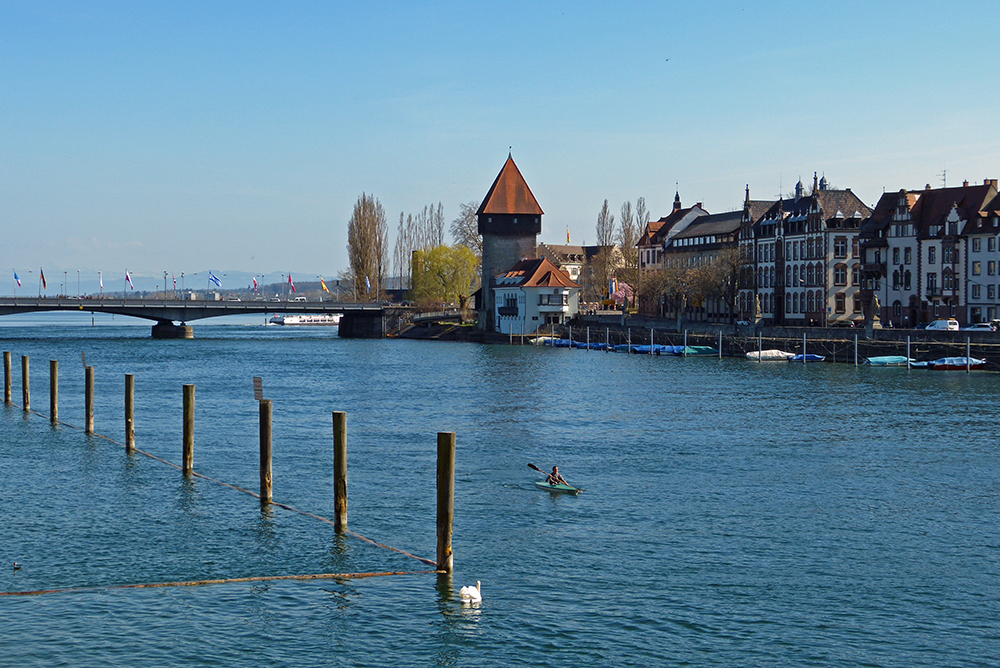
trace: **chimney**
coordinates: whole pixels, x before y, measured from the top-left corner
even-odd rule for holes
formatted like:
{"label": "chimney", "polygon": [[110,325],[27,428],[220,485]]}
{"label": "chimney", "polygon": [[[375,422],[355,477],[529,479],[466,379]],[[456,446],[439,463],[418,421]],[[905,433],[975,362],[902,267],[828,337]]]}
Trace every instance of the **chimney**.
{"label": "chimney", "polygon": [[989,186],[996,188],[998,183],[997,179],[985,179],[984,181],[984,185]]}
{"label": "chimney", "polygon": [[930,184],[928,183],[926,184],[925,185],[925,190],[928,190],[928,192],[931,188]]}
{"label": "chimney", "polygon": [[967,187],[966,188],[970,185],[969,184],[968,180],[964,180],[966,181],[963,181],[963,187]]}

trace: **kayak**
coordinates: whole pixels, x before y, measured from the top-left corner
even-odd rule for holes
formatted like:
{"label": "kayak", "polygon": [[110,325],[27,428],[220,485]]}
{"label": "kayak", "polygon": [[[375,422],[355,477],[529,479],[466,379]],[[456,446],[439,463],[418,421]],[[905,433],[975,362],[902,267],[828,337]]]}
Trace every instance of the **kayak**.
{"label": "kayak", "polygon": [[537,488],[554,493],[566,493],[577,494],[584,490],[563,484],[557,484],[553,485],[543,481],[534,481]]}

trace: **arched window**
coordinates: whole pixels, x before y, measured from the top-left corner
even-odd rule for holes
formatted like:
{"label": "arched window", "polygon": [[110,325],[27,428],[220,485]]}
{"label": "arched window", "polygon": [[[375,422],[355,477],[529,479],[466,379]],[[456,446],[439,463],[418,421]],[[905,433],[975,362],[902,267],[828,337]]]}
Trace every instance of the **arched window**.
{"label": "arched window", "polygon": [[785,309],[786,313],[792,313],[792,297],[791,293],[786,293],[786,302]]}
{"label": "arched window", "polygon": [[788,286],[792,285],[791,278],[791,266],[786,266],[785,277],[785,285]]}
{"label": "arched window", "polygon": [[809,291],[807,294],[807,312],[813,312],[815,309],[815,302],[813,292]]}
{"label": "arched window", "polygon": [[792,301],[793,305],[793,310],[792,308],[793,313],[799,313],[799,294],[794,292]]}
{"label": "arched window", "polygon": [[800,285],[799,265],[795,265],[793,269],[793,285],[796,286]]}
{"label": "arched window", "polygon": [[900,300],[895,300],[892,306],[892,310],[893,316],[897,317],[901,316],[902,312],[902,304]]}

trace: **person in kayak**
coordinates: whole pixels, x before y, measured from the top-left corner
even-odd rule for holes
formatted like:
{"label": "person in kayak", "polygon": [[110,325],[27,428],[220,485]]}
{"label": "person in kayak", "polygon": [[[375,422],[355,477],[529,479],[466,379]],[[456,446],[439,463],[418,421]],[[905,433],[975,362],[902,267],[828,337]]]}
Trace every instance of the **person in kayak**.
{"label": "person in kayak", "polygon": [[557,484],[569,485],[559,472],[558,466],[553,466],[552,473],[548,474],[547,477],[546,482],[551,485],[559,485]]}

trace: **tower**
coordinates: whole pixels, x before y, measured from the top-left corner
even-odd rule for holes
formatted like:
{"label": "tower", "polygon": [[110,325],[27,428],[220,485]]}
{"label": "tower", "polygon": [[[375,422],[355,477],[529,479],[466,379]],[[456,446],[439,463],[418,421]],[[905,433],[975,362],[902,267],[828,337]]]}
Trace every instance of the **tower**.
{"label": "tower", "polygon": [[509,154],[506,162],[493,183],[477,212],[478,230],[483,238],[482,265],[482,295],[479,305],[479,326],[489,331],[494,331],[493,315],[494,311],[494,281],[496,276],[507,271],[522,259],[534,258],[536,254],[536,236],[541,232],[541,218],[543,212],[512,158]]}

